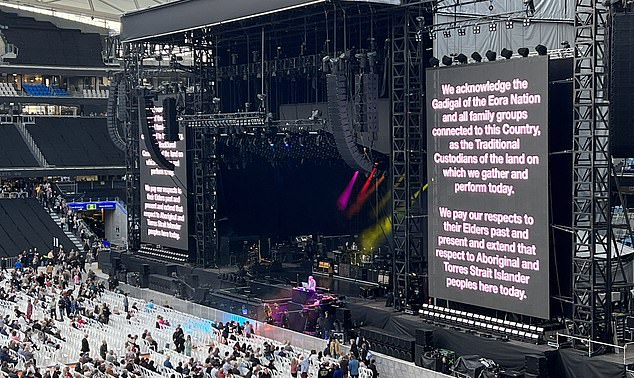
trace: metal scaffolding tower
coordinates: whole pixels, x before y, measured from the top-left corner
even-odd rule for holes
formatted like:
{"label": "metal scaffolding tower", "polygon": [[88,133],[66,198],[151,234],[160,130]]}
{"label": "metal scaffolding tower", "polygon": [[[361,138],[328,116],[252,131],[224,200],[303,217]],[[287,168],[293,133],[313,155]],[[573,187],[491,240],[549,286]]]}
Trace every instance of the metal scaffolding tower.
{"label": "metal scaffolding tower", "polygon": [[137,106],[138,98],[133,94],[138,82],[138,70],[140,66],[140,57],[137,50],[138,46],[133,44],[124,45],[123,63],[124,67],[124,75],[119,85],[118,121],[123,122],[124,127],[126,147],[126,195],[128,242],[128,249],[135,251],[140,248],[141,238],[141,216],[140,183],[139,149],[140,137],[139,120]]}
{"label": "metal scaffolding tower", "polygon": [[613,281],[612,269],[611,224],[609,121],[609,106],[607,94],[607,51],[605,38],[607,27],[608,10],[599,0],[576,0],[575,19],[574,125],[573,140],[573,309],[574,335],[605,342],[612,341],[612,308],[611,296]]}
{"label": "metal scaffolding tower", "polygon": [[217,177],[218,163],[216,153],[216,127],[196,127],[194,122],[183,121],[192,141],[191,154],[192,178],[195,210],[194,237],[196,241],[196,254],[190,258],[199,266],[215,266],[218,262],[217,258],[218,246],[217,213]]}
{"label": "metal scaffolding tower", "polygon": [[424,73],[422,64],[423,50],[423,43],[418,32],[417,18],[421,7],[404,7],[402,12],[397,13],[392,20],[391,50],[392,86],[391,98],[392,108],[392,186],[393,192],[392,205],[393,255],[393,286],[395,298],[411,303],[415,292],[419,292],[418,299],[422,299],[423,291],[420,278],[423,274],[424,248],[423,250],[424,237],[423,222],[424,210],[421,205],[419,193],[424,182],[424,172],[425,162],[424,153],[423,94]]}

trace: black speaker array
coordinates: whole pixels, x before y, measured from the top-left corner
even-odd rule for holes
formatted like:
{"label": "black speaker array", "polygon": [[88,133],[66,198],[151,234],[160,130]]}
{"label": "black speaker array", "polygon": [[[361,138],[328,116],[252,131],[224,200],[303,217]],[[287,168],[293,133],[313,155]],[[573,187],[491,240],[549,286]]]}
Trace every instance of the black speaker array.
{"label": "black speaker array", "polygon": [[179,141],[179,125],[177,119],[176,99],[172,97],[166,97],[163,101],[163,116],[164,130],[165,140],[170,142],[174,142]]}
{"label": "black speaker array", "polygon": [[360,328],[360,336],[361,336],[370,342],[373,351],[410,362],[414,362],[415,344],[415,339],[404,336],[402,337],[392,335],[385,331],[373,328]]}
{"label": "black speaker array", "polygon": [[347,94],[347,77],[342,73],[333,74],[327,75],[327,86],[328,112],[329,120],[338,150],[346,164],[355,170],[359,170],[367,173],[371,171],[373,167],[373,163],[366,157],[362,155],[356,142],[354,135],[354,131],[350,124]]}
{"label": "black speaker array", "polygon": [[350,309],[338,307],[336,309],[336,318],[340,323],[343,328],[343,329],[348,330],[353,327],[352,326],[352,320],[351,313]]}
{"label": "black speaker array", "polygon": [[152,159],[156,162],[158,166],[164,169],[173,171],[175,168],[174,164],[168,160],[162,153],[157,139],[153,121],[154,117],[152,112],[153,102],[150,100],[146,100],[142,92],[138,97],[138,109],[140,126],[141,128],[147,149]]}
{"label": "black speaker array", "polygon": [[548,378],[547,365],[547,361],[545,356],[541,355],[525,355],[525,378]]}
{"label": "black speaker array", "polygon": [[634,109],[634,70],[634,13],[616,13],[612,19],[612,29],[610,35],[611,40],[609,57],[611,69],[609,98],[610,104],[610,128],[611,152],[614,157],[626,158],[634,156]]}
{"label": "black speaker array", "polygon": [[143,264],[139,272],[139,287],[144,288],[148,288],[149,284],[150,269],[150,265],[148,264]]}
{"label": "black speaker array", "polygon": [[432,330],[422,329],[417,329],[416,332],[416,344],[426,348],[431,349],[433,346],[433,332]]}
{"label": "black speaker array", "polygon": [[378,132],[378,111],[377,107],[378,99],[378,85],[379,79],[377,74],[365,74],[363,77],[363,83],[366,109],[365,114],[366,114],[367,130],[374,133]]}

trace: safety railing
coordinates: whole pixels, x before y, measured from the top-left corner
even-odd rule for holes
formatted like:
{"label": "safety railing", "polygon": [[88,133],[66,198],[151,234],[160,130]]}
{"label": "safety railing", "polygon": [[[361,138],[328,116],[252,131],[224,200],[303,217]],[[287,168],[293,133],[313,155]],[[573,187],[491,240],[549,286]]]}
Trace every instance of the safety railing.
{"label": "safety railing", "polygon": [[634,342],[630,342],[626,343],[622,346],[598,341],[593,340],[576,336],[562,334],[558,332],[556,335],[556,339],[557,345],[561,344],[560,338],[563,338],[578,341],[584,344],[587,348],[588,357],[592,357],[593,351],[593,345],[598,347],[602,346],[612,348],[614,349],[615,353],[619,354],[623,353],[623,363],[626,367],[634,362],[634,357],[630,354],[628,357],[628,350],[634,343]]}
{"label": "safety railing", "polygon": [[49,165],[41,151],[32,137],[26,128],[25,124],[26,124],[28,120],[22,119],[15,123],[16,127],[38,163],[42,167],[48,167]]}

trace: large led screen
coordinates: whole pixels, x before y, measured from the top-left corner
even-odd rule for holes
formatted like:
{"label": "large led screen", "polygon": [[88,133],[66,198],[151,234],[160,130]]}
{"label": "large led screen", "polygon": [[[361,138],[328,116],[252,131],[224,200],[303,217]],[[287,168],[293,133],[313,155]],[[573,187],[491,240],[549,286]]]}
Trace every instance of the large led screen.
{"label": "large led screen", "polygon": [[431,69],[427,71],[426,99],[427,113],[427,144],[429,191],[428,211],[429,217],[429,287],[431,296],[484,307],[544,318],[549,318],[548,122],[548,57],[535,57]]}
{"label": "large led screen", "polygon": [[163,107],[152,107],[153,119],[147,120],[154,123],[155,133],[162,154],[176,166],[174,171],[161,168],[150,156],[149,149],[142,132],[140,138],[140,161],[141,199],[142,212],[141,223],[141,242],[148,243],[188,251],[187,172],[185,128],[181,127],[179,135],[180,140],[176,142],[169,142],[164,139]]}

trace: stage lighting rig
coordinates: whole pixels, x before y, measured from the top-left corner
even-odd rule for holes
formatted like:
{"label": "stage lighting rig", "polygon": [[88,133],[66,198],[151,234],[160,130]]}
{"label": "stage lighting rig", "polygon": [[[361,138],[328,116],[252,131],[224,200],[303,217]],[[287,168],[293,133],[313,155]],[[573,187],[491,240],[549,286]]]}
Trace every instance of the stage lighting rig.
{"label": "stage lighting rig", "polygon": [[526,27],[530,26],[531,23],[530,18],[526,17],[527,18],[524,18],[523,22],[523,26]]}
{"label": "stage lighting rig", "polygon": [[525,7],[526,11],[526,15],[529,17],[534,16],[535,12],[535,5],[534,0],[523,0],[523,3]]}
{"label": "stage lighting rig", "polygon": [[311,121],[315,121],[320,119],[321,117],[321,111],[318,109],[313,109],[311,115],[308,119]]}
{"label": "stage lighting rig", "polygon": [[467,64],[468,60],[467,56],[464,54],[462,53],[456,56],[456,60],[461,64]]}
{"label": "stage lighting rig", "polygon": [[514,25],[513,21],[510,17],[509,19],[507,19],[505,23],[506,29],[513,29]]}
{"label": "stage lighting rig", "polygon": [[450,38],[451,36],[451,31],[449,30],[444,30],[443,33],[443,37],[446,38]]}
{"label": "stage lighting rig", "polygon": [[431,67],[438,67],[440,63],[439,59],[436,58],[436,57],[432,57],[429,59],[429,63]]}
{"label": "stage lighting rig", "polygon": [[331,58],[327,55],[322,58],[322,72],[327,73],[325,74],[330,73],[331,69]]}
{"label": "stage lighting rig", "polygon": [[512,50],[511,50],[504,48],[503,48],[501,52],[501,56],[502,56],[507,59],[509,59],[511,58],[513,54]]}
{"label": "stage lighting rig", "polygon": [[476,62],[482,62],[482,57],[478,52],[474,52],[471,56],[472,59]]}
{"label": "stage lighting rig", "polygon": [[529,49],[524,47],[518,49],[518,54],[523,57],[527,57],[529,54]]}
{"label": "stage lighting rig", "polygon": [[496,61],[497,53],[491,50],[488,50],[485,54],[486,57],[488,61],[493,62],[491,61]]}
{"label": "stage lighting rig", "polygon": [[445,55],[444,57],[443,55],[442,61],[443,65],[447,66],[451,66],[453,62],[453,59],[450,57]]}
{"label": "stage lighting rig", "polygon": [[497,29],[497,24],[493,21],[491,21],[489,25],[489,31],[491,32],[495,32]]}
{"label": "stage lighting rig", "polygon": [[466,29],[463,27],[459,28],[458,29],[458,35],[461,36],[465,36],[466,34]]}
{"label": "stage lighting rig", "polygon": [[473,34],[480,34],[481,30],[481,26],[479,24],[475,24],[473,27]]}
{"label": "stage lighting rig", "polygon": [[536,46],[535,49],[536,50],[538,54],[542,56],[547,55],[547,51],[548,51],[546,46],[540,44]]}
{"label": "stage lighting rig", "polygon": [[561,43],[561,45],[563,49],[567,49],[571,48],[571,47],[570,43],[566,40]]}

